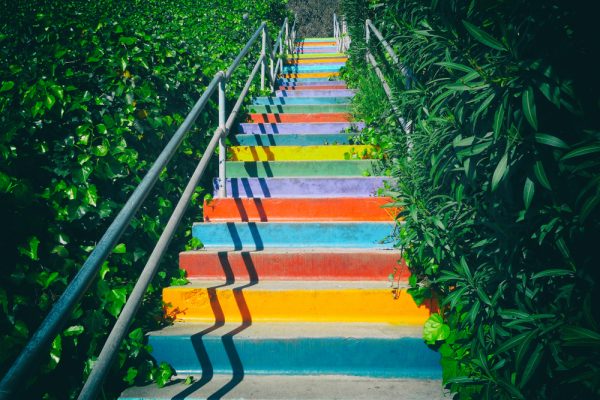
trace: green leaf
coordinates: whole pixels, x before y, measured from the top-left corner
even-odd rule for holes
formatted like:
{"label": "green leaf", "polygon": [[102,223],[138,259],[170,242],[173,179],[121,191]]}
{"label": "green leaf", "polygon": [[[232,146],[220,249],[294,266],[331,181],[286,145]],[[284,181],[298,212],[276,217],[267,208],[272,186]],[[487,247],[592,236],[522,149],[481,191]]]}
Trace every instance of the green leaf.
{"label": "green leaf", "polygon": [[535,185],[532,180],[528,177],[527,177],[524,185],[523,194],[523,198],[526,210],[530,207],[535,191]]}
{"label": "green leaf", "polygon": [[581,208],[580,214],[580,218],[581,222],[585,222],[585,221],[591,212],[597,207],[599,202],[600,202],[600,195],[596,194],[585,201],[584,205]]}
{"label": "green leaf", "polygon": [[63,331],[63,335],[66,336],[77,336],[83,333],[84,331],[84,327],[81,325],[73,325],[75,326],[71,326]]}
{"label": "green leaf", "polygon": [[507,170],[508,154],[505,153],[499,162],[495,169],[492,177],[492,181],[491,190],[495,191],[498,185],[505,175]]}
{"label": "green leaf", "polygon": [[564,161],[570,159],[587,155],[595,153],[600,152],[600,144],[593,144],[591,145],[583,146],[569,152],[562,157],[561,161]]}
{"label": "green leaf", "polygon": [[561,329],[561,333],[562,339],[566,341],[565,345],[574,346],[581,346],[596,345],[600,345],[600,333],[582,327],[574,326],[566,326]]}
{"label": "green leaf", "polygon": [[138,374],[138,369],[133,367],[129,367],[127,371],[127,372],[123,378],[123,380],[129,384],[129,385],[133,385]]}
{"label": "green leaf", "polygon": [[549,269],[537,273],[533,275],[532,274],[532,279],[536,279],[546,277],[568,276],[570,276],[574,275],[574,272],[570,270],[562,269]]}
{"label": "green leaf", "polygon": [[122,254],[126,253],[126,245],[123,243],[119,243],[121,244],[117,244],[113,250],[113,253],[118,254]]}
{"label": "green leaf", "polygon": [[439,62],[434,64],[437,65],[445,67],[449,69],[452,69],[462,71],[468,73],[470,73],[477,72],[473,69],[465,65],[452,62]]}
{"label": "green leaf", "polygon": [[173,371],[171,367],[168,363],[164,362],[162,362],[159,366],[158,372],[158,376],[156,378],[156,382],[159,387],[164,387],[170,380],[170,379],[173,375]]}
{"label": "green leaf", "polygon": [[4,81],[1,86],[0,89],[0,93],[5,92],[10,90],[14,87],[15,83],[12,81]]}
{"label": "green leaf", "polygon": [[497,348],[495,351],[496,355],[507,351],[517,346],[531,334],[531,333],[532,332],[528,331],[523,333],[522,333],[512,337],[507,340],[499,346]]}
{"label": "green leaf", "polygon": [[542,162],[540,161],[536,161],[534,165],[534,173],[539,183],[545,188],[549,190],[551,190],[551,186],[549,180],[547,176]]}
{"label": "green leaf", "polygon": [[126,45],[133,45],[138,40],[134,37],[129,37],[123,36],[119,38],[119,43]]}
{"label": "green leaf", "polygon": [[56,336],[52,343],[50,351],[50,366],[49,364],[50,369],[54,369],[60,361],[61,360],[62,346],[62,337],[63,336],[60,335]]}
{"label": "green leaf", "polygon": [[525,117],[531,126],[536,130],[538,129],[538,123],[535,102],[534,93],[532,88],[528,87],[522,94],[522,106]]}
{"label": "green leaf", "polygon": [[541,360],[543,356],[543,344],[539,343],[529,358],[527,363],[525,367],[519,383],[519,387],[523,388],[531,378],[537,369]]}
{"label": "green leaf", "polygon": [[465,27],[470,34],[477,40],[483,44],[487,46],[498,50],[505,51],[507,50],[505,46],[499,41],[489,34],[476,26],[464,20],[462,22]]}
{"label": "green leaf", "polygon": [[504,119],[505,111],[504,104],[502,103],[501,102],[498,108],[495,113],[494,118],[493,127],[494,137],[497,138],[499,137],[501,132],[502,126]]}
{"label": "green leaf", "polygon": [[436,313],[431,315],[424,325],[423,332],[423,338],[427,344],[435,344],[437,341],[444,340],[449,337],[450,331],[450,327],[444,323],[443,318],[440,314]]}
{"label": "green leaf", "polygon": [[29,238],[28,245],[29,243],[29,248],[27,249],[20,247],[19,249],[19,253],[31,259],[36,261],[39,260],[38,255],[38,247],[40,243],[40,241],[36,236]]}
{"label": "green leaf", "polygon": [[536,132],[535,137],[536,142],[547,145],[553,147],[564,149],[569,149],[569,146],[563,141],[557,137],[555,136],[543,133],[537,133]]}

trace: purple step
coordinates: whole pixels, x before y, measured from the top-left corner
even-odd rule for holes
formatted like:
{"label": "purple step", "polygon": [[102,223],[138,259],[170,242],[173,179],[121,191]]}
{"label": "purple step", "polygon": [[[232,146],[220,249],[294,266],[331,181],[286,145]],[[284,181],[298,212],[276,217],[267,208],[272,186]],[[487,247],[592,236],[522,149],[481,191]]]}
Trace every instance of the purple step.
{"label": "purple step", "polygon": [[348,129],[354,131],[359,131],[363,130],[365,126],[365,122],[332,122],[330,123],[243,123],[239,124],[239,129],[238,133],[245,134],[317,134],[338,133],[342,133]]}
{"label": "purple step", "polygon": [[306,86],[321,86],[325,85],[330,86],[345,86],[346,82],[342,80],[329,80],[325,78],[312,81],[302,81],[286,83],[282,81],[281,86],[293,86],[297,87]]}
{"label": "purple step", "polygon": [[352,97],[356,94],[356,90],[350,89],[327,89],[325,90],[304,90],[298,91],[280,90],[276,91],[276,96],[279,97]]}
{"label": "purple step", "polygon": [[[384,182],[391,182],[392,178],[377,176],[371,177],[310,177],[276,178],[226,178],[226,185],[227,198],[289,198],[352,197],[369,197],[376,196],[379,188],[383,188]],[[213,196],[217,197],[218,180],[216,177],[213,182],[215,191]]]}

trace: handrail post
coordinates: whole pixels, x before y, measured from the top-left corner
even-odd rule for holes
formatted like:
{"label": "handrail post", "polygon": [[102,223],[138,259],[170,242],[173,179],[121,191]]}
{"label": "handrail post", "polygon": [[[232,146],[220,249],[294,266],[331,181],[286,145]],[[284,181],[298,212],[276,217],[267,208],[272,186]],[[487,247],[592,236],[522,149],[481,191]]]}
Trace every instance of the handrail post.
{"label": "handrail post", "polygon": [[[223,133],[219,139],[219,174],[218,197],[221,198],[226,198],[226,155],[227,157],[226,150],[225,136]],[[225,95],[226,83],[225,75],[224,72],[220,79],[218,90],[219,118],[219,128],[225,130],[226,118],[226,99]]]}
{"label": "handrail post", "polygon": [[289,34],[289,22],[287,18],[285,20],[285,42],[288,48],[288,51],[291,47],[291,46]]}
{"label": "handrail post", "polygon": [[[267,58],[263,57],[263,61],[261,65],[261,90],[264,90],[265,86],[265,81],[266,63],[266,59]],[[262,32],[262,46],[261,55],[266,55],[267,35],[267,29],[266,25],[265,25]]]}
{"label": "handrail post", "polygon": [[368,56],[370,52],[369,49],[370,32],[369,29],[370,19],[367,19],[365,22],[365,33],[366,51],[366,55],[367,63],[369,60]]}

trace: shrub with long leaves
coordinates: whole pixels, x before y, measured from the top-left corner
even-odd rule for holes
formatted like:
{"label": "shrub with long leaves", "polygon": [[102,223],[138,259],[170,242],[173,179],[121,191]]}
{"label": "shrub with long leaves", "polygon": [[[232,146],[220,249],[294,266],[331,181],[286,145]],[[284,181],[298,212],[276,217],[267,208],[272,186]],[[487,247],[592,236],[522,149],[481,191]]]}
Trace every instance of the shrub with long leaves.
{"label": "shrub with long leaves", "polygon": [[[373,135],[392,141],[386,159],[399,184],[394,192],[405,222],[397,240],[412,271],[410,291],[417,303],[434,296],[440,303],[440,313],[432,315],[424,329],[424,339],[441,353],[445,383],[459,398],[588,399],[600,397],[600,347],[599,274],[596,244],[600,235],[600,81],[597,57],[600,49],[593,28],[596,14],[589,4],[564,2],[557,0],[449,1],[401,0],[379,1],[345,0],[343,6],[353,40],[349,79],[359,85],[370,72],[364,64],[364,20],[371,17],[416,79],[411,90],[404,89],[405,79],[373,39],[370,46],[395,89],[394,100],[402,117],[413,123],[409,132],[386,123],[397,118],[389,106],[373,115]],[[373,109],[357,104],[358,111]]]}

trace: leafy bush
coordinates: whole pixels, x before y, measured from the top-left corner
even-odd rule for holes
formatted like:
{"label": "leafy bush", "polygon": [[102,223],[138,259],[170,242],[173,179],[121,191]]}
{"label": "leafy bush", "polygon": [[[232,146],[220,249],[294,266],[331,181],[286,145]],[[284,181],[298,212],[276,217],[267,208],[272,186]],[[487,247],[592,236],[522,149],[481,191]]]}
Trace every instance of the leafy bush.
{"label": "leafy bush", "polygon": [[[217,71],[227,67],[263,19],[280,23],[285,15],[285,3],[280,0],[237,1],[213,0],[198,2],[190,0],[76,1],[39,0],[24,2],[4,2],[0,25],[0,204],[2,265],[0,293],[0,375],[4,373],[44,317],[189,110]],[[42,361],[42,372],[31,371],[30,388],[32,398],[72,398],[89,370],[164,225],[216,125],[216,105],[210,103],[200,118],[134,221],[131,228],[101,270],[99,278],[76,309],[64,332],[55,339],[49,357]],[[166,258],[167,269],[160,271],[144,302],[112,374],[111,395],[118,392],[124,383],[168,376],[169,367],[151,364],[143,342],[143,332],[163,325],[159,288],[186,280],[177,267],[176,250]],[[191,221],[200,219],[200,195],[211,187],[209,172],[193,201],[193,215],[183,222],[172,249],[183,249]],[[258,45],[229,83],[229,95],[238,93],[258,55]],[[279,28],[270,25],[271,33]]]}
{"label": "leafy bush", "polygon": [[[364,81],[364,20],[370,17],[391,43],[404,64],[410,66],[417,82],[411,90],[404,90],[404,79],[373,40],[372,47],[395,89],[395,99],[401,116],[414,123],[409,133],[386,123],[397,119],[389,106],[373,115],[375,131],[384,141],[394,138],[388,150],[388,163],[398,181],[396,196],[406,222],[398,238],[412,272],[410,291],[417,302],[437,296],[442,309],[425,324],[424,339],[441,352],[445,382],[459,398],[588,399],[600,397],[600,318],[598,290],[598,258],[595,246],[600,235],[600,155],[600,79],[597,75],[599,46],[593,27],[596,14],[590,4],[535,0],[527,2],[512,0],[485,2],[402,0],[379,1],[345,0],[343,4],[353,41],[352,66],[347,73],[351,81]],[[368,107],[358,104],[359,110],[369,113]]]}

